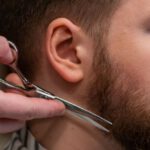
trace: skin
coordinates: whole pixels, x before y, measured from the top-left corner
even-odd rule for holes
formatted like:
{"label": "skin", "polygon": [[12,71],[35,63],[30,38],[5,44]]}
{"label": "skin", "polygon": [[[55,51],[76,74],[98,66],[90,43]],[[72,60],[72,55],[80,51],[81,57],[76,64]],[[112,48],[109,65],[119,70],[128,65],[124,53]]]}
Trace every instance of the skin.
{"label": "skin", "polygon": [[[32,98],[28,98],[24,96],[12,93],[5,93],[7,92],[0,91],[0,133],[6,133],[10,132],[15,131],[23,127],[24,127],[26,121],[35,118],[47,118],[55,116],[62,115],[65,109],[64,105],[61,103],[55,102],[49,101],[51,102],[43,101],[42,99]],[[7,39],[3,38],[5,37],[0,36],[0,63],[4,64],[8,64],[12,62],[13,60],[12,52],[11,52]],[[18,81],[18,78],[13,75],[9,75],[7,78],[12,81]]]}
{"label": "skin", "polygon": [[5,37],[0,36],[0,43],[1,41],[0,50],[0,62],[3,64],[7,64],[11,63],[12,60],[13,62],[13,57],[11,52],[10,49],[9,45],[7,41],[7,39],[3,38]]}
{"label": "skin", "polygon": [[[150,135],[149,131],[150,127],[150,119],[149,112],[150,114],[149,91],[150,74],[149,60],[150,50],[149,41],[149,20],[150,6],[149,8],[150,2],[147,0],[138,1],[136,0],[131,1],[127,1],[121,6],[113,17],[108,38],[108,47],[107,47],[110,60],[112,64],[113,68],[118,69],[121,75],[119,77],[123,87],[124,91],[117,89],[121,93],[127,93],[124,107],[126,110],[127,115],[124,115],[122,111],[117,106],[119,114],[121,114],[116,124],[116,127],[120,127],[120,134],[118,131],[114,131],[117,136],[121,139],[122,143],[126,145],[127,149],[150,149],[150,141],[149,143]],[[114,97],[119,101],[112,101],[118,106],[124,105],[122,103],[123,98]],[[123,126],[127,126],[124,128],[123,130]],[[131,140],[128,138],[130,136]],[[120,86],[119,84],[116,86]]]}
{"label": "skin", "polygon": [[[74,24],[69,20],[65,18],[58,18],[49,24],[46,34],[45,39],[42,50],[45,57],[42,64],[43,65],[37,74],[42,74],[39,76],[37,76],[33,82],[54,93],[59,96],[69,100],[70,101],[83,107],[88,109],[90,108],[88,104],[86,87],[89,86],[89,82],[87,82],[93,71],[92,67],[93,63],[92,56],[94,55],[93,50],[93,43],[90,37],[82,31],[82,29]],[[121,146],[114,140],[109,136],[90,125],[67,114],[64,117],[47,120],[35,120],[28,123],[30,129],[33,134],[36,138],[45,148],[54,150],[63,149],[73,150],[88,149],[86,150],[95,149],[93,150],[101,149],[105,149],[112,150],[116,147],[116,150],[120,150]],[[109,145],[107,139],[107,138],[109,138]],[[40,130],[42,127],[42,131]]]}
{"label": "skin", "polygon": [[[48,149],[56,150],[59,149],[77,150],[81,149],[92,150],[90,149],[96,150],[100,149],[109,150],[113,149],[117,150],[125,148],[127,149],[136,150],[140,149],[145,150],[149,149],[150,133],[149,134],[150,124],[150,110],[149,95],[150,69],[149,65],[150,61],[149,57],[150,51],[149,36],[150,22],[149,24],[150,4],[150,0],[131,0],[126,0],[116,11],[112,18],[107,40],[105,55],[107,55],[107,62],[111,63],[111,68],[109,68],[112,74],[104,74],[110,78],[108,85],[110,87],[109,95],[104,95],[108,97],[108,107],[102,112],[100,109],[100,114],[114,122],[112,133],[117,140],[117,142],[109,135],[104,134],[85,123],[65,115],[63,118],[56,118],[53,120],[38,120],[29,122],[30,129],[35,137],[42,145]],[[40,75],[35,78],[34,82],[46,89],[53,92],[57,95],[67,99],[88,109],[92,109],[89,104],[89,100],[86,96],[93,92],[86,89],[90,86],[95,88],[93,89],[100,92],[102,77],[97,71],[94,75],[93,65],[95,52],[94,50],[94,42],[87,34],[83,32],[81,28],[77,26],[67,19],[60,18],[50,23],[45,36],[45,41],[42,48],[44,57],[42,70],[38,70]],[[94,98],[89,99],[96,102],[102,100],[102,98],[98,93]],[[97,81],[98,86],[92,85]],[[123,145],[123,147],[119,146],[120,141]],[[101,69],[98,65],[97,70]],[[97,63],[100,58],[97,58]],[[101,106],[96,105],[100,108]]]}

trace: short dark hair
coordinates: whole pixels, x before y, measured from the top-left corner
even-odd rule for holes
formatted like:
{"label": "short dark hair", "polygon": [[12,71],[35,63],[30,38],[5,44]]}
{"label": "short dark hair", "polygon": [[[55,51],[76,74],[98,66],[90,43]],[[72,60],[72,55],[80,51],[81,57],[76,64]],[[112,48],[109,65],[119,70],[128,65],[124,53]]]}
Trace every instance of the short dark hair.
{"label": "short dark hair", "polygon": [[0,34],[6,37],[15,43],[20,51],[19,57],[20,59],[19,63],[22,70],[26,75],[29,78],[31,74],[33,75],[36,67],[40,65],[38,62],[39,60],[39,56],[43,56],[40,50],[44,34],[49,23],[55,19],[60,17],[64,17],[69,19],[73,22],[78,25],[86,32],[97,41],[102,42],[103,37],[107,31],[110,20],[110,17],[116,9],[117,5],[120,0],[0,0]]}

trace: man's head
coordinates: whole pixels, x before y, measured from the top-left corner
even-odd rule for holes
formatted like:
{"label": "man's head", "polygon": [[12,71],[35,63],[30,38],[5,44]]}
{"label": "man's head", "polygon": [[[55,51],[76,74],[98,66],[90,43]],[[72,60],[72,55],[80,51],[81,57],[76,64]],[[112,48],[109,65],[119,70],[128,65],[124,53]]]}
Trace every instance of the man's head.
{"label": "man's head", "polygon": [[[29,77],[39,84],[61,96],[67,98],[88,108],[113,121],[113,133],[116,138],[129,149],[142,149],[147,150],[150,146],[150,124],[149,81],[150,83],[149,51],[150,7],[150,0],[129,0],[125,1],[113,0],[94,0],[90,1],[84,0],[65,0],[61,1],[57,0],[21,1],[17,0],[9,1],[1,1],[0,16],[1,20],[0,27],[0,32],[10,40],[14,41],[20,50],[20,66],[25,73]],[[79,99],[79,101],[74,100]]]}
{"label": "man's head", "polygon": [[[29,71],[29,78],[32,71],[32,76],[37,68],[37,61],[42,54],[41,50],[43,38],[45,37],[49,24],[53,21],[58,18],[67,18],[73,23],[77,25],[83,29],[87,33],[93,37],[95,42],[101,42],[109,24],[109,19],[111,15],[112,15],[119,0],[112,0],[114,1],[106,0],[97,0],[93,1],[81,0],[83,1],[75,0],[62,0],[64,1],[58,0],[37,0],[39,1],[34,0],[31,2],[23,0],[16,0],[5,2],[2,0],[0,2],[1,6],[0,13],[0,17],[4,20],[0,24],[2,29],[1,34],[3,34],[16,43],[21,52],[20,55],[22,64],[29,62],[26,59],[32,60],[28,66],[28,69],[23,69],[27,75]],[[97,38],[95,37],[101,35],[101,37]],[[33,57],[34,55],[34,59],[32,59]],[[11,26],[10,24],[11,21]],[[5,23],[5,28],[4,26]]]}

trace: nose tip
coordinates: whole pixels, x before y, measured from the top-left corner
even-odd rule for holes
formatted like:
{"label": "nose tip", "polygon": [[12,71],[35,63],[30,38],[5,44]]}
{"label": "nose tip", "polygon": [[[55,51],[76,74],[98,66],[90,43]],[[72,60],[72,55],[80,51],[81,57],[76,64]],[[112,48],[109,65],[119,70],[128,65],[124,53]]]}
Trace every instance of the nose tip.
{"label": "nose tip", "polygon": [[10,47],[9,44],[8,40],[4,37],[2,36],[0,36],[0,63],[4,64],[8,64],[12,62],[13,60],[13,55]]}

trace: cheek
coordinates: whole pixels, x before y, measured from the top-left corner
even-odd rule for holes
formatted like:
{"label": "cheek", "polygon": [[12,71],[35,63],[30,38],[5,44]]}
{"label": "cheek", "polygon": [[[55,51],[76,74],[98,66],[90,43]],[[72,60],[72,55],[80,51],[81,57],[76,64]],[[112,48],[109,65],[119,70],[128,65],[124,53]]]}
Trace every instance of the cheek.
{"label": "cheek", "polygon": [[129,77],[131,77],[138,82],[149,85],[149,84],[146,83],[150,83],[150,36],[149,36],[144,33],[139,33],[135,34],[134,32],[124,32],[120,33],[112,34],[113,38],[110,38],[108,46],[108,53],[110,57],[111,61],[120,66],[121,66],[121,69],[125,71]]}

